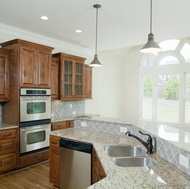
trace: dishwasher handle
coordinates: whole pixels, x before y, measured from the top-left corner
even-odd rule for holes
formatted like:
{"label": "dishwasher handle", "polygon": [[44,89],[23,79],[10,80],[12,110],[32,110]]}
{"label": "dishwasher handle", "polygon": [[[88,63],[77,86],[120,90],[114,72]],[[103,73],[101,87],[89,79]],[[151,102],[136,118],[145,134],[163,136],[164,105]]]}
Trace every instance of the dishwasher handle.
{"label": "dishwasher handle", "polygon": [[91,144],[78,141],[77,141],[66,139],[61,138],[60,143],[60,147],[61,147],[73,150],[79,151],[90,154],[92,153],[92,146]]}

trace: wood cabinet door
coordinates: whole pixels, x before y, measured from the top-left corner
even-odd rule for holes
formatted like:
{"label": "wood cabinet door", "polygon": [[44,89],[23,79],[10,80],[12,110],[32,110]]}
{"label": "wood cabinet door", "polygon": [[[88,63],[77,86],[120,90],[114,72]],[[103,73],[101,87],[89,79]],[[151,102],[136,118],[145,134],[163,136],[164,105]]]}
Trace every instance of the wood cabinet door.
{"label": "wood cabinet door", "polygon": [[74,67],[73,69],[74,65],[73,60],[70,58],[62,58],[61,62],[60,71],[60,98],[61,100],[68,99],[72,99],[74,96],[74,84],[73,86],[74,78],[74,72],[73,74]]}
{"label": "wood cabinet door", "polygon": [[39,51],[33,48],[22,46],[20,48],[20,86],[23,87],[33,87],[50,88],[51,80],[50,75],[51,57],[51,53],[49,52],[43,51]]}
{"label": "wood cabinet door", "polygon": [[93,147],[92,154],[92,184],[93,184],[106,177],[106,174],[99,159],[97,154],[94,148]]}
{"label": "wood cabinet door", "polygon": [[36,74],[37,70],[37,66],[38,56],[37,51],[32,48],[26,47],[25,46],[21,46],[20,49],[20,86],[23,87],[36,87],[37,85],[37,76]]}
{"label": "wood cabinet door", "polygon": [[92,98],[92,67],[89,67],[91,66],[85,64],[84,67],[84,98]]}
{"label": "wood cabinet door", "polygon": [[51,53],[49,52],[43,51],[39,51],[38,56],[37,68],[36,72],[37,76],[37,86],[43,88],[50,88],[51,86],[51,76],[50,78],[51,70]]}
{"label": "wood cabinet door", "polygon": [[9,56],[8,58],[9,54],[9,51],[5,49],[0,49],[0,102],[5,102],[9,100]]}
{"label": "wood cabinet door", "polygon": [[50,146],[49,163],[49,181],[53,184],[59,187],[60,183],[60,149],[59,144],[60,138],[55,136],[50,136]]}
{"label": "wood cabinet door", "polygon": [[58,100],[59,98],[59,60],[58,58],[54,58],[53,56],[51,66],[51,99],[54,100]]}
{"label": "wood cabinet door", "polygon": [[84,63],[82,62],[76,61],[74,64],[74,72],[73,70],[74,76],[74,94],[75,98],[83,98],[84,90],[84,86],[83,84],[84,80],[83,76],[84,78],[83,72],[84,74]]}

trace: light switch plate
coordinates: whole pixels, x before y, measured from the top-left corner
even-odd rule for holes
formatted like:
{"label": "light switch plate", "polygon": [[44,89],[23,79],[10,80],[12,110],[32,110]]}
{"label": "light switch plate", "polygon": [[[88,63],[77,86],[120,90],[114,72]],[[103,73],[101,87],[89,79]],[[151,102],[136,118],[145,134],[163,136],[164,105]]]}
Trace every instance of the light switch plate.
{"label": "light switch plate", "polygon": [[179,154],[179,163],[186,168],[189,169],[189,159],[183,155],[181,154]]}
{"label": "light switch plate", "polygon": [[127,132],[127,128],[125,127],[120,127],[120,132],[122,133],[126,133]]}
{"label": "light switch plate", "polygon": [[81,122],[81,127],[86,127],[86,122],[82,121],[84,122]]}

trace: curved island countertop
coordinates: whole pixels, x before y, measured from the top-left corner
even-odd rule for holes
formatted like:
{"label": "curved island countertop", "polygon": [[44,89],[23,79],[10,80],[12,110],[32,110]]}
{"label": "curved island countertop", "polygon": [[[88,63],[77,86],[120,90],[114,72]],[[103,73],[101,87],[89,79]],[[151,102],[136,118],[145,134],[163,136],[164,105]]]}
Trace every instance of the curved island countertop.
{"label": "curved island countertop", "polygon": [[98,182],[93,185],[88,187],[88,189],[132,189],[136,188],[141,189],[168,188],[173,189],[190,188],[190,176],[156,154],[150,155],[150,157],[157,164],[151,167],[119,167],[113,164],[110,158],[106,153],[104,149],[105,145],[127,145],[138,146],[144,148],[139,142],[132,138],[122,135],[106,133],[94,131],[90,131],[85,129],[70,128],[68,129],[59,130],[49,133],[52,135],[84,142],[92,143],[98,155],[102,165],[107,175],[107,177]]}

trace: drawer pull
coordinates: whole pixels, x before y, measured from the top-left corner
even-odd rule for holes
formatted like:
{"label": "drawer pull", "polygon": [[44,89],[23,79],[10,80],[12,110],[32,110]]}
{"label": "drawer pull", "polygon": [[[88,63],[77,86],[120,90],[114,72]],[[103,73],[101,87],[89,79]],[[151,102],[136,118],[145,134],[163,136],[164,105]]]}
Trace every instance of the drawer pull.
{"label": "drawer pull", "polygon": [[51,144],[55,144],[55,145],[59,143],[55,142],[51,142]]}
{"label": "drawer pull", "polygon": [[3,137],[7,137],[11,136],[11,133],[7,134],[4,134]]}
{"label": "drawer pull", "polygon": [[7,146],[2,146],[2,151],[7,150],[13,149],[12,145],[5,145]]}
{"label": "drawer pull", "polygon": [[12,164],[12,162],[13,164],[12,159],[6,159],[8,160],[3,160],[2,162],[2,166],[6,166]]}

